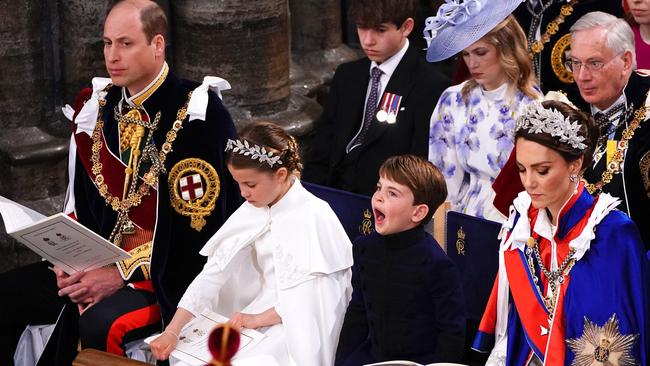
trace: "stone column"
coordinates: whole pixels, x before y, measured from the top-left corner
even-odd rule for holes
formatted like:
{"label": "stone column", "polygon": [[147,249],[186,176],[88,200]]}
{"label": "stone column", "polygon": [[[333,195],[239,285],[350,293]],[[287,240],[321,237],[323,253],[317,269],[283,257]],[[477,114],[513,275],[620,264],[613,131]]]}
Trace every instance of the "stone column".
{"label": "stone column", "polygon": [[66,142],[47,133],[41,128],[50,124],[54,113],[55,98],[51,59],[51,54],[46,55],[45,50],[51,50],[48,37],[49,23],[46,13],[48,3],[38,0],[7,0],[0,10],[0,16],[3,20],[0,24],[0,69],[2,73],[0,80],[0,116],[0,169],[3,173],[0,177],[0,195],[24,201],[43,199],[52,194],[63,193],[64,186],[65,166],[55,165],[65,158]]}
{"label": "stone column", "polygon": [[200,81],[207,75],[223,77],[231,83],[232,89],[224,94],[224,100],[238,126],[260,119],[271,120],[283,125],[289,132],[299,135],[310,129],[313,121],[320,114],[320,107],[313,101],[290,91],[289,75],[290,53],[289,41],[288,0],[247,1],[243,0],[224,0],[217,2],[210,0],[176,0],[170,3],[171,13],[175,21],[173,29],[174,45],[174,57],[177,73],[182,77]]}
{"label": "stone column", "polygon": [[292,86],[297,92],[323,99],[326,92],[326,85],[331,79],[337,66],[342,63],[355,60],[364,54],[350,48],[342,43],[342,7],[341,0],[290,0],[292,64],[291,76]]}
{"label": "stone column", "polygon": [[106,13],[109,7],[109,2],[103,1],[71,0],[59,1],[60,35],[60,51],[61,75],[63,87],[63,98],[65,103],[72,103],[76,95],[81,89],[92,86],[91,81],[93,77],[98,76],[107,77],[107,72],[104,64],[103,53],[103,26]]}
{"label": "stone column", "polygon": [[36,126],[41,123],[44,110],[48,109],[47,104],[48,91],[46,87],[46,80],[43,50],[44,46],[41,31],[41,25],[44,19],[41,10],[41,0],[6,0],[0,8],[0,17],[4,20],[0,21],[0,71],[2,75],[0,79],[0,110],[2,114],[0,121],[0,130],[5,130],[25,126]]}
{"label": "stone column", "polygon": [[359,57],[358,53],[354,52],[342,43],[342,9],[341,0],[290,0],[291,22],[291,45],[294,56],[307,63],[338,63]]}
{"label": "stone column", "polygon": [[[55,108],[54,82],[52,62],[53,57],[50,39],[51,22],[48,16],[50,3],[39,0],[6,0],[0,8],[0,87],[0,160],[0,195],[36,208],[48,215],[58,209],[49,204],[48,197],[63,193],[65,172],[66,141],[52,136],[41,128],[51,125]],[[0,272],[38,259],[29,249],[13,241],[2,231],[0,235]]]}
{"label": "stone column", "polygon": [[176,22],[174,26],[176,71],[183,77],[200,81],[206,75],[215,75],[227,79],[233,87],[227,94],[227,104],[248,108],[255,114],[271,113],[286,109],[289,92],[289,49],[288,18],[286,0],[249,1],[235,0],[225,0],[217,2],[210,0],[176,0],[171,3],[171,10]]}

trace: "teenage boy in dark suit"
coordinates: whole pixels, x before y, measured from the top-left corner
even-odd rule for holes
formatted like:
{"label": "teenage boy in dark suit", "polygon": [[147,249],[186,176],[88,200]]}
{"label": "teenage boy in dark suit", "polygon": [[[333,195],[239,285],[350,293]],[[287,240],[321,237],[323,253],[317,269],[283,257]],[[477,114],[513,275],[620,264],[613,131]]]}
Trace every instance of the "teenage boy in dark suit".
{"label": "teenage boy in dark suit", "polygon": [[328,100],[318,125],[312,149],[308,156],[303,177],[308,181],[362,194],[372,195],[378,178],[377,173],[382,162],[388,157],[409,153],[426,158],[430,117],[439,96],[447,85],[447,78],[425,60],[409,42],[407,38],[414,28],[414,18],[417,0],[353,0],[349,9],[349,18],[356,23],[361,46],[367,57],[339,66],[334,76]]}

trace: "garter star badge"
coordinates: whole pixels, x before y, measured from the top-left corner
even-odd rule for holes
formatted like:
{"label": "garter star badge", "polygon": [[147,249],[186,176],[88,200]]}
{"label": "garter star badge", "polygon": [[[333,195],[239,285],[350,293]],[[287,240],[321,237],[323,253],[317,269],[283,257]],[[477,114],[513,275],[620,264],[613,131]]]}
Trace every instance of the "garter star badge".
{"label": "garter star badge", "polygon": [[201,231],[206,224],[205,217],[211,214],[215,207],[215,204],[220,192],[220,180],[216,171],[210,164],[203,160],[194,158],[182,160],[172,167],[168,179],[171,205],[178,214],[191,217],[191,227],[197,231]]}
{"label": "garter star badge", "polygon": [[621,335],[619,328],[619,322],[614,313],[605,324],[601,327],[595,324],[585,317],[583,334],[580,338],[567,340],[567,343],[575,356],[571,366],[607,365],[620,366],[632,366],[637,365],[637,361],[633,357],[631,352],[639,335]]}

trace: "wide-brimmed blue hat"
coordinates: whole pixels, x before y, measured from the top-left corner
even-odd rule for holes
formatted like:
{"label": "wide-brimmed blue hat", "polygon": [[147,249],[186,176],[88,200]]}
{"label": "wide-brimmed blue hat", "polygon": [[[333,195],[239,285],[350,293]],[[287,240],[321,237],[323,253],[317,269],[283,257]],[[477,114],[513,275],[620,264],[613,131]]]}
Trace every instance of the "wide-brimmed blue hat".
{"label": "wide-brimmed blue hat", "polygon": [[428,45],[426,58],[430,63],[446,59],[456,54],[480,39],[500,23],[518,7],[524,0],[445,0],[445,3],[440,6],[436,16],[427,18],[424,31],[424,37]]}

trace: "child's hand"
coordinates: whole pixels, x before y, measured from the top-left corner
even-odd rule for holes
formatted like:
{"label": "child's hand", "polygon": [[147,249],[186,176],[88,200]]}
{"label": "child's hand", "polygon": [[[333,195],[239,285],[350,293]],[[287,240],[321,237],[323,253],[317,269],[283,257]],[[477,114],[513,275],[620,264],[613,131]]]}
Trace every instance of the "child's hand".
{"label": "child's hand", "polygon": [[154,356],[157,360],[165,360],[169,358],[170,353],[174,350],[178,340],[178,336],[170,331],[165,331],[150,343],[150,347],[152,352]]}
{"label": "child's hand", "polygon": [[242,328],[255,329],[259,327],[257,323],[257,315],[251,314],[247,314],[236,312],[231,318],[228,323],[231,327],[238,331]]}

